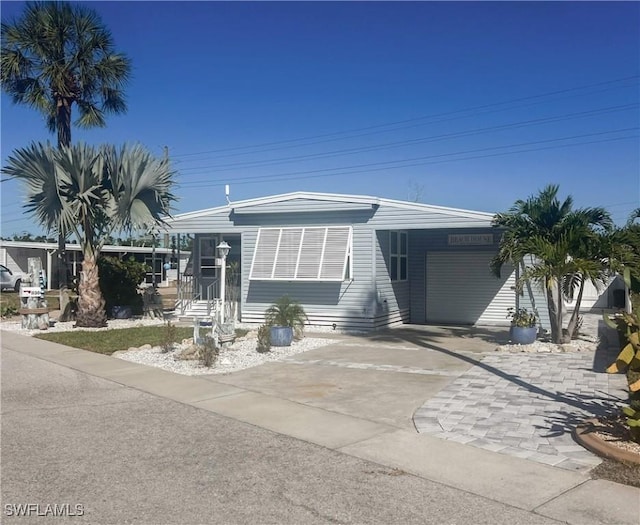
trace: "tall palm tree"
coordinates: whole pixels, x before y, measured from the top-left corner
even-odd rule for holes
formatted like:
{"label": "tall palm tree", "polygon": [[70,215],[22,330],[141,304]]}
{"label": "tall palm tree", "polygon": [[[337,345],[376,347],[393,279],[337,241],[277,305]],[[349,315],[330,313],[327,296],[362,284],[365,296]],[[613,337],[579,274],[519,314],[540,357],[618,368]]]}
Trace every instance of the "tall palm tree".
{"label": "tall palm tree", "polygon": [[84,259],[80,276],[77,326],[94,327],[106,325],[105,304],[100,290],[97,261],[101,248],[112,233],[137,229],[147,230],[163,223],[170,211],[171,204],[175,199],[171,192],[174,174],[167,159],[156,159],[140,145],[124,146],[120,149],[110,146],[97,147],[81,144],[56,149],[49,144],[35,143],[28,147],[16,150],[2,171],[7,175],[24,181],[27,192],[26,209],[49,231],[61,226],[66,231],[74,232],[80,244]]}
{"label": "tall palm tree", "polygon": [[[504,229],[497,254],[490,265],[497,276],[505,263],[521,264],[526,256],[533,256],[534,262],[524,270],[520,278],[520,286],[529,279],[540,283],[545,291],[549,313],[552,340],[557,343],[563,342],[563,298],[572,295],[577,287],[580,300],[585,279],[598,283],[603,279],[604,262],[595,248],[598,236],[611,229],[612,221],[607,211],[600,207],[573,210],[573,199],[569,195],[562,203],[558,198],[558,185],[548,185],[536,195],[516,202],[508,212],[495,214],[492,225]],[[567,331],[567,337],[571,338],[572,332]]]}
{"label": "tall palm tree", "polygon": [[[1,25],[0,82],[2,88],[16,103],[28,105],[42,113],[51,132],[57,134],[58,147],[70,146],[72,111],[75,104],[80,115],[74,124],[84,128],[104,127],[106,114],[118,114],[126,111],[123,89],[130,75],[131,63],[125,55],[115,52],[112,36],[96,12],[81,5],[64,2],[29,2],[21,18]],[[66,266],[59,264],[59,283],[63,308],[68,300],[66,289]],[[57,228],[61,264],[65,261],[65,240],[69,232]]]}
{"label": "tall palm tree", "polygon": [[95,11],[81,5],[64,2],[29,2],[21,19],[1,24],[0,80],[4,91],[11,96],[14,102],[32,107],[42,113],[46,119],[49,130],[57,133],[59,147],[70,145],[72,109],[75,103],[79,113],[76,125],[84,128],[105,127],[105,115],[109,113],[118,114],[126,111],[123,88],[129,78],[131,67],[130,61],[124,54],[114,52],[113,38]]}

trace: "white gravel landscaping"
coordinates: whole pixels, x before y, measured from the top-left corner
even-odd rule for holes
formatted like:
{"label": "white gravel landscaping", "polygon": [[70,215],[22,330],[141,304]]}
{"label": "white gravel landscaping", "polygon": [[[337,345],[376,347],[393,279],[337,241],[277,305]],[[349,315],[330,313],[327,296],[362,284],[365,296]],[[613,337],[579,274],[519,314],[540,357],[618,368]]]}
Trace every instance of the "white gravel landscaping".
{"label": "white gravel landscaping", "polygon": [[238,341],[227,348],[222,349],[214,366],[210,368],[203,367],[197,360],[181,360],[176,357],[190,345],[184,344],[176,344],[173,351],[163,354],[160,347],[145,348],[114,353],[114,357],[141,364],[158,367],[166,370],[185,375],[224,374],[237,371],[256,366],[272,361],[278,361],[297,354],[338,342],[334,339],[312,338],[306,337],[299,341],[294,341],[290,347],[272,347],[270,352],[264,353],[258,353],[256,349],[256,339],[254,338]]}

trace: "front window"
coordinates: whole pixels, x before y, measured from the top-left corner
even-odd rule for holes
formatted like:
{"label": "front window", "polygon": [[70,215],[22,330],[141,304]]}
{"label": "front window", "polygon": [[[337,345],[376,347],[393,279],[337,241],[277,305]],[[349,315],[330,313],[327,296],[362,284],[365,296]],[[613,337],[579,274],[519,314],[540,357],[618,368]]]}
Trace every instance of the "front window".
{"label": "front window", "polygon": [[406,281],[408,278],[408,232],[390,231],[389,252],[389,265],[390,279],[392,282],[397,281]]}

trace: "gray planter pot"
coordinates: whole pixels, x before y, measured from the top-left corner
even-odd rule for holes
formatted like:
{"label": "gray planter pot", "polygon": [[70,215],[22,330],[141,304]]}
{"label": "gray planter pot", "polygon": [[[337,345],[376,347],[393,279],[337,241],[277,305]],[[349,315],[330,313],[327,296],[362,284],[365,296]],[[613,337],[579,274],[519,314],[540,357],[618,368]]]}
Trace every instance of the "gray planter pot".
{"label": "gray planter pot", "polygon": [[111,315],[115,319],[128,319],[132,317],[132,307],[128,306],[117,305],[112,307]]}
{"label": "gray planter pot", "polygon": [[286,346],[290,346],[293,340],[293,331],[292,327],[272,326],[270,329],[270,335],[271,345],[278,347]]}
{"label": "gray planter pot", "polygon": [[510,333],[510,338],[513,344],[531,344],[536,340],[537,336],[538,328],[534,326],[535,327],[524,327],[512,326]]}

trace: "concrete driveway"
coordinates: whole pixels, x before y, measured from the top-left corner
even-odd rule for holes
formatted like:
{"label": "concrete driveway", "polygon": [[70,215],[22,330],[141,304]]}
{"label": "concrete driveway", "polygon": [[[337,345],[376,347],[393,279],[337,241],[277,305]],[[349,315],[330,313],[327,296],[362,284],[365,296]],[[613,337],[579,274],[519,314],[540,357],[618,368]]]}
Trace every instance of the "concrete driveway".
{"label": "concrete driveway", "polygon": [[208,380],[336,413],[415,432],[424,433],[485,449],[569,470],[588,471],[602,460],[577,444],[570,435],[576,424],[588,418],[611,412],[627,398],[624,377],[605,374],[597,360],[611,362],[616,354],[604,355],[606,348],[593,352],[522,354],[495,352],[496,346],[506,342],[507,328],[406,326],[359,337],[335,335],[336,343],[276,362],[223,376],[209,376]]}
{"label": "concrete driveway", "polygon": [[[506,336],[505,328],[485,329],[458,327],[437,327],[415,325],[357,337],[337,334],[330,334],[336,343],[297,355],[280,362],[274,362],[226,375],[202,376],[210,380],[332,411],[394,426],[398,428],[415,430],[412,416],[423,404],[473,365],[484,352],[491,352]],[[327,337],[327,334],[309,332],[308,336]]]}

